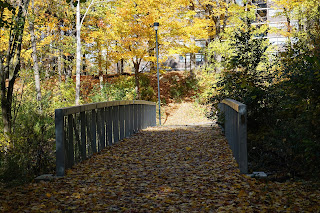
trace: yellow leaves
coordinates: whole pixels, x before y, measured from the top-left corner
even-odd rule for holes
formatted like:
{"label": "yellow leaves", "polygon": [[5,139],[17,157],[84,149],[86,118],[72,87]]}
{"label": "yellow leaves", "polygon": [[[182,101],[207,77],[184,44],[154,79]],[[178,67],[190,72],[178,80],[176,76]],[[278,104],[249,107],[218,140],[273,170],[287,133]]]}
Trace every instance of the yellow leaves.
{"label": "yellow leaves", "polygon": [[79,192],[75,192],[77,193],[73,193],[71,196],[74,198],[79,199],[81,198],[81,194]]}
{"label": "yellow leaves", "polygon": [[247,196],[247,192],[246,194],[245,190],[242,189],[242,191],[241,189],[238,195],[238,198],[242,197]]}
{"label": "yellow leaves", "polygon": [[46,192],[46,197],[50,198],[52,195],[53,194],[47,193]]}
{"label": "yellow leaves", "polygon": [[189,147],[184,148],[187,150],[185,151],[189,151],[193,148]]}
{"label": "yellow leaves", "polygon": [[46,46],[50,44],[56,39],[55,36],[56,35],[50,35],[46,37],[42,40],[41,41],[39,45],[41,47]]}

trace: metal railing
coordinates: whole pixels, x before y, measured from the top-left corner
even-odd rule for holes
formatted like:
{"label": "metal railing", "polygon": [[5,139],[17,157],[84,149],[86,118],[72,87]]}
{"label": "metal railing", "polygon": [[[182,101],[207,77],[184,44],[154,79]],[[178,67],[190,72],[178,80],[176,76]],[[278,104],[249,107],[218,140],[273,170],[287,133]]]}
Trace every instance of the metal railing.
{"label": "metal railing", "polygon": [[137,101],[117,101],[105,102],[83,105],[57,109],[55,111],[56,154],[56,176],[64,176],[66,169],[70,168],[77,163],[86,159],[94,153],[99,152],[104,148],[113,144],[126,137],[128,137],[136,132],[149,126],[156,126],[156,105],[152,102],[136,100]]}
{"label": "metal railing", "polygon": [[233,154],[239,166],[240,172],[245,174],[248,173],[247,147],[247,109],[246,105],[232,99],[224,99],[219,105],[220,112],[219,116],[219,120],[222,120],[225,135],[228,141],[229,145],[233,152]]}

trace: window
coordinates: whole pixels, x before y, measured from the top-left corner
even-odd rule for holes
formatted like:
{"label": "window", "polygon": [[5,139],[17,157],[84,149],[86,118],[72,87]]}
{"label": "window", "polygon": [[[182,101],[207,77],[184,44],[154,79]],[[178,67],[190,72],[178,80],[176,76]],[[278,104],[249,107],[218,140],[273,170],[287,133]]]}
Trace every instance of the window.
{"label": "window", "polygon": [[190,54],[189,53],[184,56],[182,55],[179,56],[179,62],[181,63],[190,62]]}
{"label": "window", "polygon": [[197,62],[204,62],[204,55],[200,53],[196,53],[195,56],[196,63]]}
{"label": "window", "polygon": [[179,61],[180,63],[184,63],[185,61],[185,57],[181,55],[179,57]]}
{"label": "window", "polygon": [[186,53],[186,62],[190,62],[190,57],[191,59],[190,55],[191,56],[189,52],[187,55]]}
{"label": "window", "polygon": [[195,43],[196,41],[196,46],[201,47],[205,47],[206,45],[206,41],[204,40],[196,40]]}
{"label": "window", "polygon": [[282,12],[282,10],[279,10],[269,9],[269,15],[270,17],[274,17],[278,15],[278,14]]}

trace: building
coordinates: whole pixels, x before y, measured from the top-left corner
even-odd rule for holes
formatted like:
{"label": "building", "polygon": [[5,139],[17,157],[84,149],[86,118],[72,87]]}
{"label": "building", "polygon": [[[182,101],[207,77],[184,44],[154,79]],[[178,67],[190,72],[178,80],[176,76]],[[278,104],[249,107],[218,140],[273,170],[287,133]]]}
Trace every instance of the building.
{"label": "building", "polygon": [[[283,11],[277,10],[272,0],[252,0],[252,4],[255,5],[256,20],[252,24],[257,25],[268,24],[269,27],[273,29],[278,29],[287,30],[287,21],[285,17],[278,15]],[[166,62],[162,64],[162,67],[169,71],[172,70],[178,71],[195,69],[193,68],[204,66],[205,62],[205,56],[201,51],[194,54],[189,53],[184,55],[172,55]],[[273,30],[263,37],[269,39],[270,45],[275,45],[278,49],[279,52],[286,42],[287,38]],[[208,42],[204,40],[196,40],[196,44],[202,49],[206,47]],[[236,0],[237,4],[243,5],[242,0]],[[291,25],[296,25],[296,21],[292,21]]]}

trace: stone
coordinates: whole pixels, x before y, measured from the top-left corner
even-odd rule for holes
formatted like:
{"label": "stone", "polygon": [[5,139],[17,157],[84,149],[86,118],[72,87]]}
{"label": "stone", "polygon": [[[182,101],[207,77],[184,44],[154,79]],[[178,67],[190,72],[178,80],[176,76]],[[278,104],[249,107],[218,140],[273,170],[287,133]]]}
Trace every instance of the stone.
{"label": "stone", "polygon": [[56,178],[56,177],[51,174],[45,174],[41,175],[35,178],[36,183],[37,182],[44,181],[50,181]]}
{"label": "stone", "polygon": [[250,177],[257,178],[267,178],[267,174],[264,172],[254,172],[251,174],[246,174]]}

